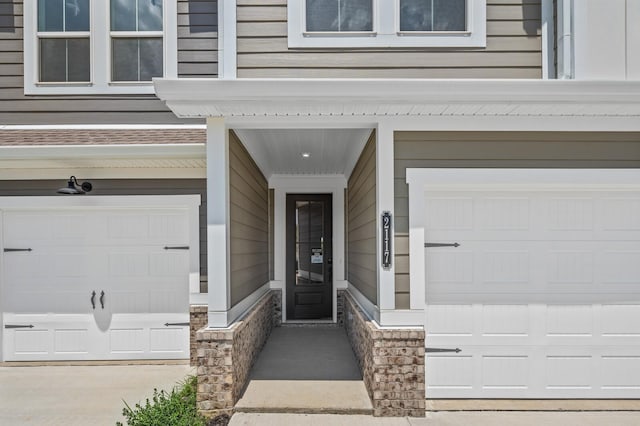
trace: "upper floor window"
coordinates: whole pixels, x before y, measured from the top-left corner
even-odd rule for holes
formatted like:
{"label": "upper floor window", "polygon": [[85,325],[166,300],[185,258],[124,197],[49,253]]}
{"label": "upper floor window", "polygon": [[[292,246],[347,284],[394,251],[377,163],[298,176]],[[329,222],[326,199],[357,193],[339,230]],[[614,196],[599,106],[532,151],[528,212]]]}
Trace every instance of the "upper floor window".
{"label": "upper floor window", "polygon": [[486,0],[298,0],[288,2],[288,37],[289,47],[348,47],[485,47],[486,43]]}
{"label": "upper floor window", "polygon": [[467,31],[466,18],[466,0],[400,0],[399,28],[401,32],[410,31],[418,31],[423,32],[440,31],[444,32],[451,31]]}
{"label": "upper floor window", "polygon": [[373,0],[306,0],[306,32],[370,32],[373,28]]}
{"label": "upper floor window", "polygon": [[90,33],[89,0],[64,1],[60,0],[38,0],[38,43],[36,47],[39,53],[39,81],[44,82],[90,82]]}
{"label": "upper floor window", "polygon": [[177,74],[177,53],[176,2],[172,0],[40,0],[24,3],[24,14],[25,94],[116,94],[153,93],[152,78],[165,76],[174,78]]}

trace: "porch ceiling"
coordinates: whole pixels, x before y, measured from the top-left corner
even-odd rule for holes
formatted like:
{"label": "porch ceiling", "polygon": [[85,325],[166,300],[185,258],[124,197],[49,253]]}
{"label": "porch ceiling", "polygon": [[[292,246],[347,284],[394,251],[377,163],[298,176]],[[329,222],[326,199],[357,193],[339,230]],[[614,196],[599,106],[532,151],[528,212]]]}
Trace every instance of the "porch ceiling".
{"label": "porch ceiling", "polygon": [[[269,178],[273,175],[307,174],[318,175],[342,175],[349,176],[372,130],[366,129],[236,129],[236,133],[251,155],[265,176]],[[302,155],[308,153],[308,158]]]}
{"label": "porch ceiling", "polygon": [[510,117],[616,117],[637,119],[640,114],[640,81],[519,80],[354,79],[155,79],[156,94],[180,117],[354,117],[423,117],[427,116]]}

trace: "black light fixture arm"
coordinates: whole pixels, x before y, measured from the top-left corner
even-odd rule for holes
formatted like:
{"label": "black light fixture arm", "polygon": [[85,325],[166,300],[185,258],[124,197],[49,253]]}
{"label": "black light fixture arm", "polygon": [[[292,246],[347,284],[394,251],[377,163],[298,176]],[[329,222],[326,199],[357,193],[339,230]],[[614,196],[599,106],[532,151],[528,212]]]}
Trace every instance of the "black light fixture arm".
{"label": "black light fixture arm", "polygon": [[72,175],[69,180],[69,184],[74,183],[75,185],[80,187],[85,192],[90,192],[92,189],[92,185],[91,183],[87,181],[83,182],[80,184],[75,176]]}
{"label": "black light fixture arm", "polygon": [[73,195],[84,194],[92,190],[92,184],[86,181],[81,183],[79,183],[76,177],[72,175],[69,179],[67,183],[67,188],[61,188],[56,192],[63,194]]}

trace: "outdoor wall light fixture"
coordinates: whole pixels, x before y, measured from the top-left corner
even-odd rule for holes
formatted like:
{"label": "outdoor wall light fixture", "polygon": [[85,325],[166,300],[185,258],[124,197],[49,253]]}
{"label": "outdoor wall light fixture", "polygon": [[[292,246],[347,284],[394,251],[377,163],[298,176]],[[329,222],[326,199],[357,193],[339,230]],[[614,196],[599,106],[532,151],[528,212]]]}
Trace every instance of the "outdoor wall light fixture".
{"label": "outdoor wall light fixture", "polygon": [[57,190],[57,193],[71,195],[77,195],[84,194],[92,190],[92,184],[86,181],[81,184],[79,184],[75,176],[71,176],[68,181],[67,187],[61,188]]}

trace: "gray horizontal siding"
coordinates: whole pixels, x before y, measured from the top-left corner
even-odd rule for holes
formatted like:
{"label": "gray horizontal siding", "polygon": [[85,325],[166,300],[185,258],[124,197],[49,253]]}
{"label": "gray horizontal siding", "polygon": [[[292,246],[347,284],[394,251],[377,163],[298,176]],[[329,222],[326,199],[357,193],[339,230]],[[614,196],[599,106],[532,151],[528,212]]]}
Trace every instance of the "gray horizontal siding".
{"label": "gray horizontal siding", "polygon": [[406,168],[618,168],[640,168],[640,133],[556,132],[396,132],[394,144],[395,234],[396,309],[409,308],[409,210],[408,187],[406,183]]}
{"label": "gray horizontal siding", "polygon": [[[113,195],[176,195],[195,194],[201,196],[201,205],[199,210],[200,242],[200,270],[203,277],[207,276],[206,189],[206,179],[90,179],[93,186],[91,194],[85,196],[90,197]],[[17,181],[5,180],[0,180],[0,197],[7,196],[51,196],[56,194],[57,189],[66,186],[66,181],[60,180],[21,180]],[[206,283],[202,283],[201,291],[206,292]]]}
{"label": "gray horizontal siding", "polygon": [[[24,83],[23,26],[23,0],[0,0],[0,124],[124,124],[131,123],[164,124],[202,121],[178,119],[159,99],[152,95],[49,96],[25,96],[23,87]],[[180,77],[217,77],[217,0],[178,0],[178,73]]]}
{"label": "gray horizontal siding", "polygon": [[238,76],[247,78],[270,77],[275,78],[294,77],[305,78],[324,77],[338,78],[365,77],[380,78],[390,77],[399,78],[541,78],[542,72],[541,43],[541,9],[540,0],[487,0],[487,47],[482,49],[405,49],[401,48],[385,49],[289,49],[287,45],[287,0],[238,0],[237,18],[238,50]]}
{"label": "gray horizontal siding", "polygon": [[347,280],[353,285],[373,303],[377,305],[377,272],[376,249],[376,150],[375,133],[372,133],[360,156],[348,181],[347,198]]}
{"label": "gray horizontal siding", "polygon": [[231,132],[229,144],[230,225],[229,229],[231,258],[230,262],[231,304],[234,306],[267,282],[270,274],[269,211],[269,193],[267,181],[235,133]]}
{"label": "gray horizontal siding", "polygon": [[178,11],[178,76],[186,78],[210,78],[218,76],[218,27],[217,0],[179,0],[177,5]]}

